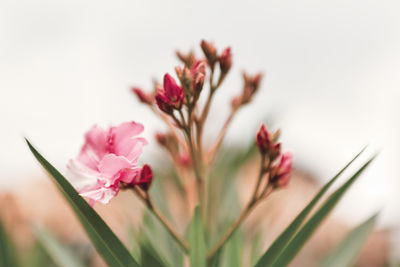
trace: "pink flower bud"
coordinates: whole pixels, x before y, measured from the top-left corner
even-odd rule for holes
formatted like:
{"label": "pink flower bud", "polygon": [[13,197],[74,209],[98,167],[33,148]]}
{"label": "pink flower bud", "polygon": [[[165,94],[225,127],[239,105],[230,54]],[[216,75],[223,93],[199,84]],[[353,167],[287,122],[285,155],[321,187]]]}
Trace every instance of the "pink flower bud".
{"label": "pink flower bud", "polygon": [[221,54],[219,58],[220,67],[221,71],[222,74],[226,74],[230,69],[232,65],[232,60],[231,51],[230,47],[227,47]]}
{"label": "pink flower bud", "polygon": [[271,138],[270,134],[267,129],[265,125],[266,124],[262,124],[257,134],[257,145],[259,149],[262,154],[266,154],[270,149],[271,145]]}
{"label": "pink flower bud", "polygon": [[232,109],[233,109],[235,110],[239,108],[242,102],[242,96],[237,96],[233,98],[231,103]]}
{"label": "pink flower bud", "polygon": [[164,75],[164,80],[163,84],[165,93],[165,95],[168,99],[171,105],[176,109],[180,109],[182,106],[183,101],[185,96],[184,91],[176,82],[174,78],[167,73],[167,74]]}
{"label": "pink flower bud", "polygon": [[200,45],[203,51],[203,52],[207,59],[209,66],[213,67],[217,60],[217,50],[213,44],[204,40],[202,40]]}
{"label": "pink flower bud", "polygon": [[177,56],[185,65],[186,66],[190,68],[192,66],[196,59],[195,60],[195,56],[193,52],[194,51],[191,51],[188,53],[186,55],[179,51],[177,51],[176,54]]}
{"label": "pink flower bud", "polygon": [[180,155],[179,153],[178,163],[183,167],[188,168],[192,166],[191,159],[189,155],[185,153],[181,153]]}
{"label": "pink flower bud", "polygon": [[175,138],[172,134],[169,133],[165,134],[161,133],[157,133],[155,136],[156,140],[158,144],[166,149],[170,152],[172,156],[175,156],[178,152],[179,148]]}
{"label": "pink flower bud", "polygon": [[243,100],[242,104],[246,104],[250,102],[253,96],[257,91],[259,87],[261,81],[262,75],[263,74],[259,73],[253,76],[251,76],[245,73],[243,73],[244,84],[243,91]]}
{"label": "pink flower bud", "polygon": [[276,187],[283,187],[289,184],[292,167],[292,163],[293,157],[291,153],[289,152],[285,152],[280,155],[279,161],[278,165],[277,165],[272,168],[271,173],[270,182]]}
{"label": "pink flower bud", "polygon": [[133,87],[135,88],[132,88],[132,92],[136,95],[140,102],[144,103],[145,104],[152,105],[152,104],[154,100],[154,96],[151,94],[145,93],[144,91],[137,87]]}
{"label": "pink flower bud", "polygon": [[142,167],[139,178],[135,183],[136,184],[145,191],[148,191],[153,179],[153,173],[151,167],[148,165],[146,164]]}

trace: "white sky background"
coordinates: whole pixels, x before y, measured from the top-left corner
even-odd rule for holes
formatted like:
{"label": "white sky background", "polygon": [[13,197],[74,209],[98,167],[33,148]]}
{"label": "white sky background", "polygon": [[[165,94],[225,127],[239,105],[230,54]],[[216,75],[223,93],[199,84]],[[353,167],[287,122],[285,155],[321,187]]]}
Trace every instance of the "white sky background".
{"label": "white sky background", "polygon": [[130,85],[140,85],[150,88],[152,76],[160,78],[167,71],[172,73],[177,62],[173,52],[179,48],[185,51],[197,46],[202,38],[215,41],[219,49],[231,44],[234,57],[234,67],[228,81],[218,94],[214,109],[218,111],[210,125],[217,127],[226,115],[231,96],[241,88],[241,70],[264,71],[266,78],[254,104],[245,108],[235,120],[227,142],[240,142],[253,138],[259,125],[266,116],[274,117],[275,125],[283,130],[282,140],[295,154],[295,163],[320,177],[325,181],[332,176],[366,144],[370,144],[369,155],[381,149],[380,156],[363,177],[357,183],[336,212],[349,220],[358,221],[384,207],[381,221],[387,225],[398,225],[399,220],[400,186],[398,168],[400,141],[400,2],[396,0],[388,1],[277,1],[56,1],[6,1],[0,1],[0,122],[2,126],[0,133],[0,190],[24,185],[24,181],[41,175],[42,171],[31,155],[22,139],[23,134],[28,136],[44,155],[63,171],[68,158],[76,156],[82,142],[84,132],[96,123],[104,125],[115,124],[128,120],[136,120],[144,123],[151,142],[154,131],[161,128],[148,109],[138,104],[129,91]]}

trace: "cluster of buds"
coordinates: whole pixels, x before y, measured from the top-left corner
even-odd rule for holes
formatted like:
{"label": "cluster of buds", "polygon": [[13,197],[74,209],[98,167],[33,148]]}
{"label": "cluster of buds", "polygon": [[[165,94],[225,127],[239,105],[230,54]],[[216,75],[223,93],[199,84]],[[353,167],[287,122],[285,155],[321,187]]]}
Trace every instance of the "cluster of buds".
{"label": "cluster of buds", "polygon": [[269,173],[269,183],[274,187],[281,187],[286,186],[289,182],[290,178],[290,174],[292,167],[292,156],[290,152],[281,153],[281,143],[277,142],[280,134],[279,130],[273,133],[270,133],[264,123],[260,128],[257,134],[257,145],[260,152],[262,156],[266,159],[267,165],[264,171]]}
{"label": "cluster of buds", "polygon": [[[217,84],[210,84],[211,92],[215,91],[223,81],[231,68],[232,64],[231,47],[224,48],[221,53],[218,53],[216,47],[210,42],[203,40],[200,45],[205,58],[199,58],[192,52],[185,54],[178,51],[177,56],[184,65],[183,67],[176,67],[175,70],[179,83],[168,73],[164,75],[163,85],[156,84],[154,93],[147,93],[136,87],[132,88],[132,92],[136,95],[140,102],[152,106],[155,102],[161,111],[172,116],[175,110],[180,111],[184,105],[190,109],[194,109],[202,91],[205,82],[206,72],[206,67],[210,67],[210,75],[213,75],[218,62],[220,70]],[[210,76],[210,83],[214,80]]]}

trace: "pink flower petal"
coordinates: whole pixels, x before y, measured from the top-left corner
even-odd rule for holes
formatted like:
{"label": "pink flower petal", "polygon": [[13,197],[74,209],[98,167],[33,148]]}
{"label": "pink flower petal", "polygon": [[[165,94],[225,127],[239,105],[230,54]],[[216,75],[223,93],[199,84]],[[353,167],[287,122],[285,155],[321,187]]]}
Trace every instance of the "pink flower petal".
{"label": "pink flower petal", "polygon": [[117,156],[114,154],[108,154],[100,161],[99,166],[99,171],[107,178],[108,182],[111,182],[111,178],[112,178],[122,169],[132,167],[132,165],[125,157],[121,156]]}
{"label": "pink flower petal", "polygon": [[118,189],[112,188],[96,187],[91,189],[87,189],[81,192],[80,193],[81,196],[86,197],[90,199],[89,203],[93,206],[93,200],[96,201],[100,202],[103,204],[108,204],[111,199],[118,193]]}
{"label": "pink flower petal", "polygon": [[132,168],[128,168],[124,169],[119,172],[118,177],[119,181],[121,181],[125,183],[131,183],[135,180],[137,180],[141,173],[141,169],[143,168],[138,167],[134,167]]}
{"label": "pink flower petal", "polygon": [[84,188],[93,187],[97,185],[99,179],[101,179],[101,174],[92,170],[80,162],[76,160],[70,160],[67,166],[68,174],[67,174],[70,181],[78,191]]}
{"label": "pink flower petal", "polygon": [[86,149],[90,149],[90,150],[95,153],[91,156],[96,156],[99,161],[107,152],[108,144],[108,132],[101,128],[96,125],[95,125],[86,133],[85,138],[86,143],[85,144]]}

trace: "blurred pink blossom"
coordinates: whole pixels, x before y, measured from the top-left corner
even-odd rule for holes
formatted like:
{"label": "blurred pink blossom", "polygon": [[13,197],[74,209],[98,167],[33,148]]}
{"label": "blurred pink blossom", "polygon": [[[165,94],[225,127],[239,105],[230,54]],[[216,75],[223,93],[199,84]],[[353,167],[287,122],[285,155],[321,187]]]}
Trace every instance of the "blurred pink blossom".
{"label": "blurred pink blossom", "polygon": [[277,187],[283,187],[289,184],[291,174],[293,157],[291,152],[285,152],[280,155],[278,159],[278,163],[272,170],[273,175],[271,177],[271,182]]}

